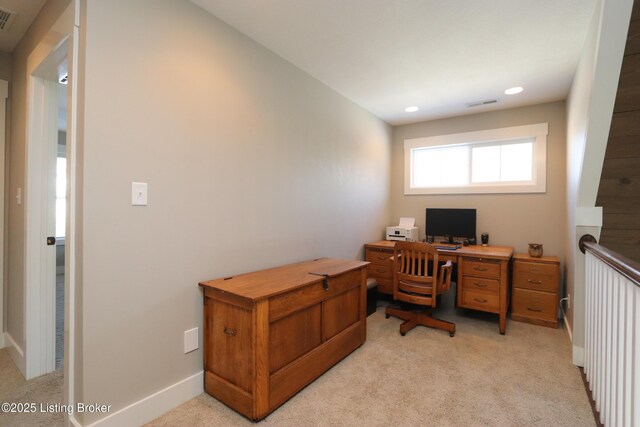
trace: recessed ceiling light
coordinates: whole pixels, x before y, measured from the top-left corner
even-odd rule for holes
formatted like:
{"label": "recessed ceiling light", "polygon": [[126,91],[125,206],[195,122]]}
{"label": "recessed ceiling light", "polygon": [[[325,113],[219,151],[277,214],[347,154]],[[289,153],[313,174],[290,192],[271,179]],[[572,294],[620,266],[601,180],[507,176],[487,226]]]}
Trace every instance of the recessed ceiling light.
{"label": "recessed ceiling light", "polygon": [[419,110],[419,107],[415,106],[409,106],[404,109],[405,112],[409,112],[410,113],[415,112]]}
{"label": "recessed ceiling light", "polygon": [[521,87],[513,87],[506,90],[505,89],[505,94],[510,95],[517,94],[523,91],[523,88]]}

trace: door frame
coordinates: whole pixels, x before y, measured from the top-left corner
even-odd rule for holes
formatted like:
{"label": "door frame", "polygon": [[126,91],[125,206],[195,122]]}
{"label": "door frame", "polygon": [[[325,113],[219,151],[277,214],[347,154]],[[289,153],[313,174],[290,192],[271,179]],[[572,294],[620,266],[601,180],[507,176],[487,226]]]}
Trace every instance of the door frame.
{"label": "door frame", "polygon": [[4,304],[4,290],[6,285],[5,274],[5,235],[4,237],[6,215],[5,214],[5,161],[6,127],[6,101],[8,97],[8,81],[4,80],[0,80],[0,282],[3,286],[0,286],[0,348],[5,347]]}

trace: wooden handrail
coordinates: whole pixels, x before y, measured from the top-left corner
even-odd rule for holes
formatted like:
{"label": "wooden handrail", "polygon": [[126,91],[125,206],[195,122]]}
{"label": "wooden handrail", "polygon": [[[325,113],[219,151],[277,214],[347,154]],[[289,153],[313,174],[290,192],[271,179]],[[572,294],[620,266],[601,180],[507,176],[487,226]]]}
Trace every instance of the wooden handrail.
{"label": "wooden handrail", "polygon": [[640,287],[640,263],[636,262],[617,253],[603,246],[598,244],[596,238],[589,234],[584,234],[579,241],[579,246],[582,253],[586,253],[587,250],[603,262],[626,277],[634,283],[635,285]]}

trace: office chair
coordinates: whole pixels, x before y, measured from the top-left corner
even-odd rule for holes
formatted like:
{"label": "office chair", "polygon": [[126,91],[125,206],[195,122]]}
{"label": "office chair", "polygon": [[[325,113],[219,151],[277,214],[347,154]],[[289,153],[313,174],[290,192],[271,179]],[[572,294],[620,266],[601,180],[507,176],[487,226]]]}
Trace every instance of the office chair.
{"label": "office chair", "polygon": [[408,331],[419,325],[446,330],[452,338],[455,333],[455,324],[450,322],[433,318],[430,314],[436,306],[436,296],[449,290],[451,280],[452,262],[448,261],[438,268],[438,252],[432,245],[418,242],[397,242],[394,249],[393,266],[393,299],[401,303],[407,303],[427,307],[427,311],[420,311],[411,308],[387,306],[385,313],[386,318],[393,316],[405,320],[400,326],[400,333],[403,337]]}

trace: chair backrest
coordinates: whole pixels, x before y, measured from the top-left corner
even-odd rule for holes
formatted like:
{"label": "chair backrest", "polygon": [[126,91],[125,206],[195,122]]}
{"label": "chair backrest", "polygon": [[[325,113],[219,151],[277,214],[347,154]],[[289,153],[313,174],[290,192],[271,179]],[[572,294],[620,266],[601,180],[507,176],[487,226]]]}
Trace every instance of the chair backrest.
{"label": "chair backrest", "polygon": [[447,290],[450,282],[450,272],[446,285],[446,290],[442,287],[446,284],[438,280],[439,269],[438,264],[438,252],[431,244],[416,242],[396,242],[394,249],[393,290],[394,299],[421,305],[435,307],[437,294]]}

